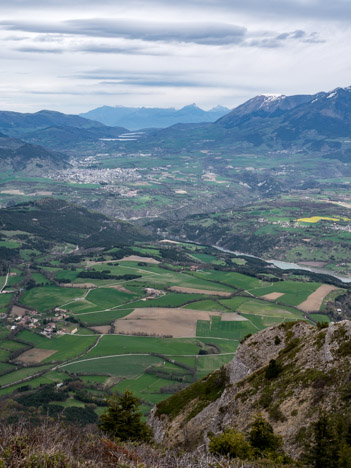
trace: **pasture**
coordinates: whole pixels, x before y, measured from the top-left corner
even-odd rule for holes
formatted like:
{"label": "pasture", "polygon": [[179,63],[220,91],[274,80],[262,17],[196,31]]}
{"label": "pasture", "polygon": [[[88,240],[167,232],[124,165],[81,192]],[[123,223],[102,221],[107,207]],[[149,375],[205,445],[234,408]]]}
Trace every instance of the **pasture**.
{"label": "pasture", "polygon": [[17,335],[20,340],[41,349],[48,350],[56,350],[56,352],[43,361],[62,361],[67,359],[71,359],[83,353],[96,342],[97,336],[94,336],[88,329],[85,333],[90,333],[90,336],[65,335],[52,338],[50,340],[42,336],[27,330],[24,330]]}
{"label": "pasture", "polygon": [[48,309],[51,309],[58,306],[62,306],[65,304],[75,300],[83,295],[81,291],[67,288],[62,288],[55,286],[47,286],[45,287],[35,287],[29,290],[24,293],[21,299],[22,304],[30,306],[43,313]]}
{"label": "pasture", "polygon": [[287,305],[296,306],[307,299],[309,296],[321,286],[321,283],[313,282],[302,282],[287,280],[284,281],[274,282],[264,287],[250,289],[249,291],[257,296],[261,297],[265,295],[275,293],[280,293],[284,295],[269,300],[273,300],[276,302],[283,303]]}
{"label": "pasture", "polygon": [[198,340],[194,339],[176,339],[156,337],[134,336],[112,335],[103,336],[98,345],[87,353],[86,358],[123,354],[138,353],[142,354],[155,353],[161,353],[167,355],[197,355],[200,349],[198,345],[196,344]]}
{"label": "pasture", "polygon": [[162,359],[158,357],[148,355],[144,356],[130,355],[125,355],[114,357],[107,356],[88,360],[77,361],[67,364],[59,368],[71,372],[76,372],[88,374],[107,374],[122,377],[131,378],[135,378],[143,374],[146,368],[154,364],[158,364],[162,363]]}
{"label": "pasture", "polygon": [[282,318],[295,318],[302,319],[304,315],[292,307],[287,307],[269,302],[265,301],[261,301],[257,299],[252,299],[240,305],[238,309],[239,312],[244,314],[257,315],[263,317],[268,316]]}

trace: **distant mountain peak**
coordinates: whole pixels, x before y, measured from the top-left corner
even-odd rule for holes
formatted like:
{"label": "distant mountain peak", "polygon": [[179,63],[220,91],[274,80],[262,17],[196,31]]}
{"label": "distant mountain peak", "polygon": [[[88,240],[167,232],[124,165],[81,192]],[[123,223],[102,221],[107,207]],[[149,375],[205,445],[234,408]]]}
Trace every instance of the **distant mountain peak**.
{"label": "distant mountain peak", "polygon": [[180,110],[189,109],[199,109],[203,110],[201,108],[196,105],[196,103],[191,103],[193,104],[187,105],[185,106],[180,109]]}
{"label": "distant mountain peak", "polygon": [[220,106],[218,106],[208,111],[201,109],[196,103],[192,103],[181,108],[177,109],[171,107],[165,108],[159,108],[141,107],[137,108],[117,106],[113,107],[105,106],[92,110],[86,113],[80,114],[80,116],[97,121],[106,125],[113,126],[122,126],[132,130],[147,128],[165,128],[176,124],[193,123],[213,122],[228,113],[230,109]]}
{"label": "distant mountain peak", "polygon": [[230,109],[226,107],[221,105],[218,105],[216,106],[212,108],[211,108],[209,112],[221,112],[219,111],[229,112],[230,110]]}

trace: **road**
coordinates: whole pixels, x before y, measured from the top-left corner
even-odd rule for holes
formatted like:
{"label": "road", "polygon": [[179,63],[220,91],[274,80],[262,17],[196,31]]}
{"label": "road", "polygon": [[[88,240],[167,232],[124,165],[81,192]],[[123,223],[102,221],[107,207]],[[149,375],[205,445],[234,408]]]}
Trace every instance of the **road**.
{"label": "road", "polygon": [[6,276],[5,281],[5,282],[1,289],[0,290],[0,294],[4,292],[3,291],[6,287],[7,285],[10,272],[9,270]]}

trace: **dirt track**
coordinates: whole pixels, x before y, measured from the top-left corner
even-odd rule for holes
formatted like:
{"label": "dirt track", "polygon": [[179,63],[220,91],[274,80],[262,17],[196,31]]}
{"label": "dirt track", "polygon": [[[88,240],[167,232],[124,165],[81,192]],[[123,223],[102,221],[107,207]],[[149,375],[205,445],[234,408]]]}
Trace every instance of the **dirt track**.
{"label": "dirt track", "polygon": [[91,283],[67,283],[62,285],[63,287],[68,288],[86,289],[96,288],[97,287],[95,284]]}
{"label": "dirt track", "polygon": [[122,262],[123,261],[143,262],[151,264],[157,264],[161,263],[157,260],[153,258],[149,257],[143,257],[135,255],[130,255],[132,256],[125,257],[118,261]]}
{"label": "dirt track", "polygon": [[132,294],[132,290],[131,292],[130,290],[126,288],[121,285],[114,285],[110,286],[104,286],[112,289],[115,289],[121,292],[123,292],[127,293]]}
{"label": "dirt track", "polygon": [[110,332],[111,328],[111,326],[109,325],[103,325],[101,326],[97,326],[91,327],[93,330],[99,333],[104,334],[108,334]]}

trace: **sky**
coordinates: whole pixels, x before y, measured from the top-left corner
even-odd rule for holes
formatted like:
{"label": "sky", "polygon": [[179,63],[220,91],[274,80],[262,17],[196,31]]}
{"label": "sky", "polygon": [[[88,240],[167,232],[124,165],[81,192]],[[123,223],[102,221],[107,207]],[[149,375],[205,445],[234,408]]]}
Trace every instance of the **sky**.
{"label": "sky", "polygon": [[219,104],[232,108],[259,94],[311,94],[351,85],[351,0],[98,0],[0,0],[0,110],[11,110],[19,112],[34,112],[45,109],[75,114],[105,105],[140,107],[180,107],[195,103],[206,110]]}

